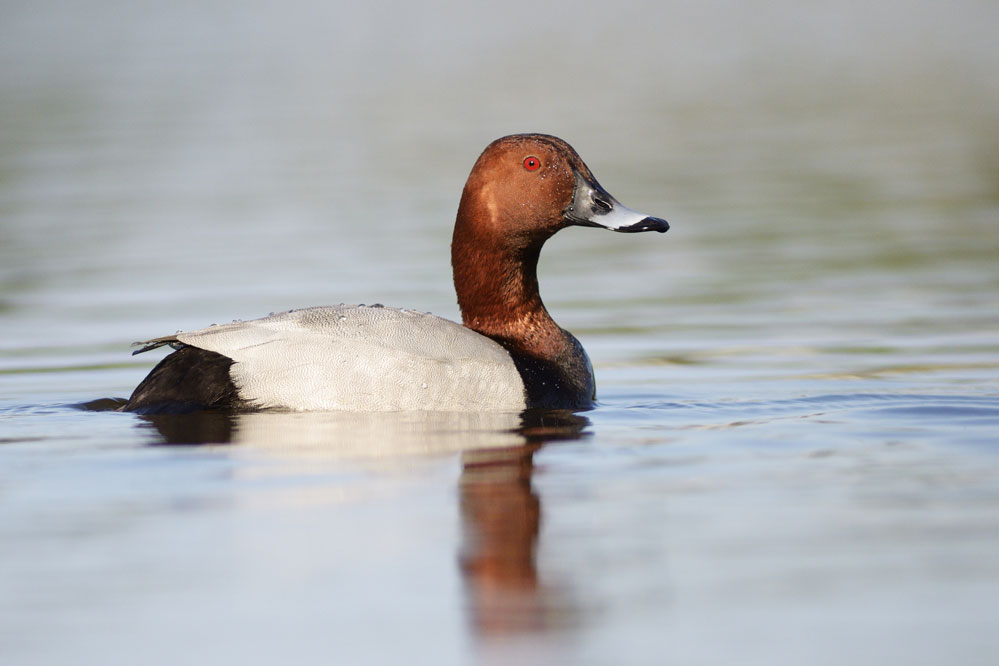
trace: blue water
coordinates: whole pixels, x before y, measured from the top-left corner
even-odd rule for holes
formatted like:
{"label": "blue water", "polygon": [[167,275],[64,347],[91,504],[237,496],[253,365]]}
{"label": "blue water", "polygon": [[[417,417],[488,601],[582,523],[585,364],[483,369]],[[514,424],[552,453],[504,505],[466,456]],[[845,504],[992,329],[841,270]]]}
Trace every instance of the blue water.
{"label": "blue water", "polygon": [[[503,16],[466,4],[262,5],[15,4],[2,10],[0,38],[0,662],[20,665],[77,663],[626,664],[993,664],[999,656],[999,232],[999,110],[997,9],[980,3],[889,2],[876,7],[773,1],[758,5],[506,3]],[[132,341],[300,306],[374,301],[458,318],[449,272],[450,230],[464,177],[488,140],[515,130],[552,132],[572,142],[606,188],[627,205],[670,220],[670,233],[653,237],[568,229],[546,246],[539,271],[543,298],[556,319],[582,341],[595,365],[600,405],[581,414],[259,414],[153,418],[106,410],[134,388],[163,352],[129,356]]]}

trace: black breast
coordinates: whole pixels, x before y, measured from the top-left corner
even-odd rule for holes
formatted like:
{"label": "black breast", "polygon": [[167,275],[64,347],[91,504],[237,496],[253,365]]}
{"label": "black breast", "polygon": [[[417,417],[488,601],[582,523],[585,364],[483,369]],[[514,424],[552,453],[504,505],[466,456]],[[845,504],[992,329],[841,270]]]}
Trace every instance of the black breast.
{"label": "black breast", "polygon": [[589,409],[593,407],[594,393],[594,382],[584,355],[580,358],[573,359],[574,363],[568,364],[563,360],[555,361],[538,357],[515,349],[507,348],[525,386],[527,408],[568,409]]}

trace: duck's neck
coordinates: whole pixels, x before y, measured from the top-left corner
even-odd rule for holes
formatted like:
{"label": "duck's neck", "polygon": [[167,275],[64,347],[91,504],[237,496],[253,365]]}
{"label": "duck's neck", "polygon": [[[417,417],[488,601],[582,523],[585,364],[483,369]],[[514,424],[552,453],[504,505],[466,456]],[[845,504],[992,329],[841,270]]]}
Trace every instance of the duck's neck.
{"label": "duck's neck", "polygon": [[492,338],[506,340],[522,350],[545,354],[545,350],[538,345],[543,340],[535,340],[530,332],[544,332],[553,334],[561,330],[548,313],[540,297],[537,278],[537,262],[541,247],[505,248],[500,252],[496,246],[485,247],[459,242],[458,230],[452,250],[452,261],[456,293],[465,326]]}
{"label": "duck's neck", "polygon": [[455,287],[464,325],[498,342],[510,352],[525,382],[529,407],[541,406],[571,408],[590,407],[594,396],[594,382],[589,361],[580,343],[569,333],[558,326],[546,309],[540,297],[537,276],[537,264],[544,238],[517,243],[517,239],[477,237],[474,225],[461,225],[456,225],[452,246],[452,259]]}

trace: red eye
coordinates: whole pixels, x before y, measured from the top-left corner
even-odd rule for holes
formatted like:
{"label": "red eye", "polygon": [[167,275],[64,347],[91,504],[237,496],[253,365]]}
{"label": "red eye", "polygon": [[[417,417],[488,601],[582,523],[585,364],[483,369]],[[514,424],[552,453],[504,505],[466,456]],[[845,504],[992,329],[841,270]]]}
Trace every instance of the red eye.
{"label": "red eye", "polygon": [[525,169],[529,171],[535,171],[539,169],[541,165],[540,159],[534,156],[530,156],[524,159],[523,165]]}

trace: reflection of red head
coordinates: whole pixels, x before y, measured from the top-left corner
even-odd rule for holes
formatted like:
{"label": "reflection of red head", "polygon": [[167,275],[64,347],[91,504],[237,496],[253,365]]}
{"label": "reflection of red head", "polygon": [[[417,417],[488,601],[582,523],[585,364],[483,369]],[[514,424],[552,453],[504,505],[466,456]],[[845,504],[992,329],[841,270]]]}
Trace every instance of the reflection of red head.
{"label": "reflection of red head", "polygon": [[464,539],[460,563],[471,604],[472,619],[477,632],[489,637],[544,627],[544,614],[538,600],[535,553],[540,521],[540,503],[531,486],[530,478],[534,446],[467,452],[460,489]]}

